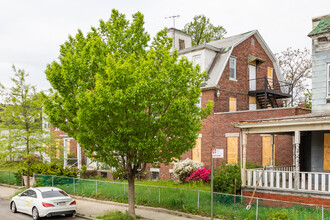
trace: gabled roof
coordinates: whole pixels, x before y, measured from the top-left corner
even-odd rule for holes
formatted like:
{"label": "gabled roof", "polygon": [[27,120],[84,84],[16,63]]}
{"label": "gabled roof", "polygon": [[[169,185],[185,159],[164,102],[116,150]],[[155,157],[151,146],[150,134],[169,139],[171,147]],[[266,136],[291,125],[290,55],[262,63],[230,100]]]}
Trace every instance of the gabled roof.
{"label": "gabled roof", "polygon": [[326,18],[321,19],[319,23],[308,35],[310,37],[316,35],[325,33],[330,32],[330,17],[326,17]]}
{"label": "gabled roof", "polygon": [[217,85],[222,75],[226,65],[232,52],[235,47],[247,39],[254,34],[260,44],[272,61],[277,75],[278,80],[283,81],[283,78],[278,65],[276,58],[267,45],[257,30],[253,30],[248,32],[247,32],[219,40],[210,42],[205,44],[196,46],[182,50],[178,51],[180,55],[181,54],[186,54],[193,51],[206,49],[211,50],[218,53],[218,55],[214,57],[212,68],[208,69],[208,77],[206,81],[202,83],[202,89],[215,88]]}

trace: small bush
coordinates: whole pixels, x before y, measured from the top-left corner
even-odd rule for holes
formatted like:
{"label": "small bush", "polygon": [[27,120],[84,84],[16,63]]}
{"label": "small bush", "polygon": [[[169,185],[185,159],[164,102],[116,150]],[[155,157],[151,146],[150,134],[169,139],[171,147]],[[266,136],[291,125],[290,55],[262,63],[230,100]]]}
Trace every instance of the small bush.
{"label": "small bush", "polygon": [[202,181],[206,183],[208,183],[210,180],[210,176],[211,170],[203,168],[201,168],[191,173],[190,175],[186,180],[187,182],[192,181]]}
{"label": "small bush", "polygon": [[175,163],[173,169],[174,177],[174,181],[177,181],[181,183],[186,181],[186,180],[190,175],[193,172],[203,167],[204,165],[203,163],[197,162],[187,158],[186,160]]}
{"label": "small bush", "polygon": [[214,175],[214,189],[216,192],[220,192],[224,193],[233,194],[235,193],[235,178],[236,180],[236,194],[240,194],[241,186],[241,172],[240,167],[238,164],[230,165],[226,165],[224,162],[220,167],[215,170]]}

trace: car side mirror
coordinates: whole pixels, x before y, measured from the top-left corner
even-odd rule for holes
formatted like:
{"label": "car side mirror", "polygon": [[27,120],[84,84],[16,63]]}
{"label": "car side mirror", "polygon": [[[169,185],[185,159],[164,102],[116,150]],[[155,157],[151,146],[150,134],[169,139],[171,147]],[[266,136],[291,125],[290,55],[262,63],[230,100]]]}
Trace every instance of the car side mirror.
{"label": "car side mirror", "polygon": [[21,193],[20,194],[19,192],[18,197],[21,197]]}

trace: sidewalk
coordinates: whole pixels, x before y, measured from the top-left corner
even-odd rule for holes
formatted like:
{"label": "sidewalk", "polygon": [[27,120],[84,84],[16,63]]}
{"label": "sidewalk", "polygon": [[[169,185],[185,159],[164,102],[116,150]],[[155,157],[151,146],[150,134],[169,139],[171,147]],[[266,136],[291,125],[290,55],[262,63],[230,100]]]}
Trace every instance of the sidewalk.
{"label": "sidewalk", "polygon": [[[77,196],[71,196],[76,199],[77,203],[77,213],[86,217],[97,218],[95,217],[104,215],[106,211],[113,211],[117,210],[125,213],[128,209],[126,204],[107,201],[96,200],[94,199]],[[136,206],[136,214],[146,219],[163,220],[183,220],[194,219],[205,220],[210,218],[193,215],[176,211],[169,210],[162,208],[158,208],[142,206]],[[9,199],[18,189],[2,185],[0,185],[0,198]]]}

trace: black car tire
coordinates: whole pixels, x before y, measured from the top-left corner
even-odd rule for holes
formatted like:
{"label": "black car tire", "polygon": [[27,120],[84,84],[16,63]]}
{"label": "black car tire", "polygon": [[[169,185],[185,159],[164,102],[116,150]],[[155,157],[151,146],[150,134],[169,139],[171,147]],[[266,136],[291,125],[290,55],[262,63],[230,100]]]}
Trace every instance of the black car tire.
{"label": "black car tire", "polygon": [[73,213],[71,214],[65,214],[65,217],[73,217],[74,214]]}
{"label": "black car tire", "polygon": [[33,207],[32,212],[32,218],[35,220],[39,220],[40,219],[38,209],[35,207]]}
{"label": "black car tire", "polygon": [[17,211],[16,205],[14,201],[12,201],[10,205],[10,208],[13,213],[16,213]]}

